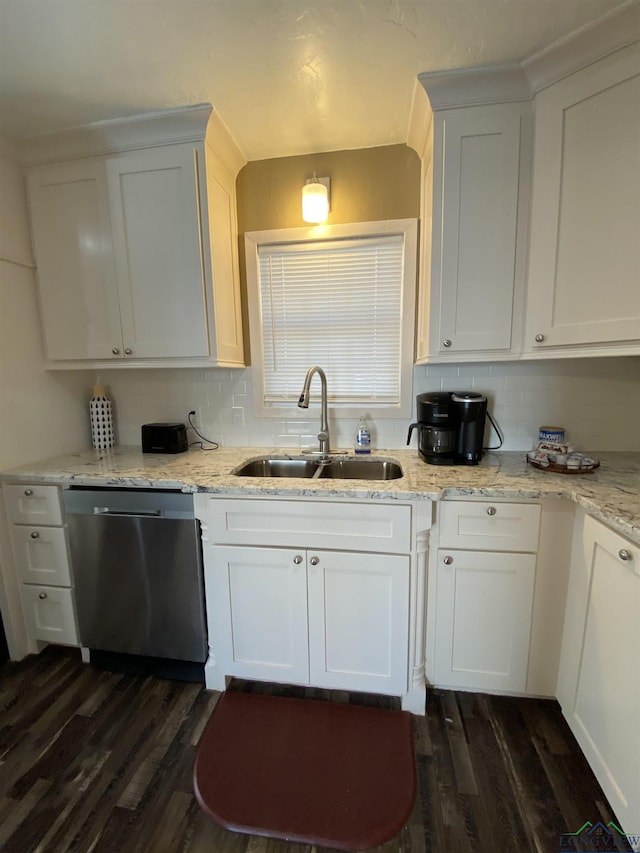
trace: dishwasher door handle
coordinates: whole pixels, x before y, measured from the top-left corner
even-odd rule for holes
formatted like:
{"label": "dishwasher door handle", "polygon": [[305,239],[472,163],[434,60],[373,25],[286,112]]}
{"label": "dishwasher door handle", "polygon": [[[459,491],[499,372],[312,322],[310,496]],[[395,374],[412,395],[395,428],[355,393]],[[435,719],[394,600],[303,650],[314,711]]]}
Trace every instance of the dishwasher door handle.
{"label": "dishwasher door handle", "polygon": [[101,515],[135,517],[160,517],[163,512],[160,510],[134,510],[128,511],[119,509],[117,510],[106,507],[94,507],[93,510],[94,514]]}

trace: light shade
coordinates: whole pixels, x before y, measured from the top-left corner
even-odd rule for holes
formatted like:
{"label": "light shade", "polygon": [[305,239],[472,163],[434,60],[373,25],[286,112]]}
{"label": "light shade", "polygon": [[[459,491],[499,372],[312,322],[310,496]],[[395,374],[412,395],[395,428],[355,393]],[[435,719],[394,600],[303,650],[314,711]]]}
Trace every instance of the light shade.
{"label": "light shade", "polygon": [[314,174],[313,178],[305,183],[302,189],[302,214],[304,222],[317,223],[326,221],[329,211],[329,189],[328,191],[329,178],[318,179]]}

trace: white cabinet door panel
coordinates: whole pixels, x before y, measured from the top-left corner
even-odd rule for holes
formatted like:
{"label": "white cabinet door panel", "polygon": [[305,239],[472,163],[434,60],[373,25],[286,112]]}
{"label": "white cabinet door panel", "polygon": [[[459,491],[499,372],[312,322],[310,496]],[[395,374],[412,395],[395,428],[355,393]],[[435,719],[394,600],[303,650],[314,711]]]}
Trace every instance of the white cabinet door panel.
{"label": "white cabinet door panel", "polygon": [[308,560],[310,675],[311,683],[322,687],[401,695],[407,691],[409,564],[409,557],[405,556],[308,551]]}
{"label": "white cabinet door panel", "polygon": [[439,550],[437,571],[436,644],[435,678],[437,684],[476,690],[489,689],[524,692],[526,683],[536,558],[533,554],[491,553]]}
{"label": "white cabinet door panel", "polygon": [[113,233],[124,346],[132,351],[126,355],[134,358],[208,356],[209,350],[199,214],[198,186],[195,151],[192,145],[169,146],[107,158],[106,163],[113,228]]}
{"label": "white cabinet door panel", "polygon": [[[440,326],[437,348],[442,354],[460,351],[509,350],[511,346],[515,277],[515,252],[518,199],[520,116],[516,111],[484,108],[484,116],[475,111],[449,111],[444,119],[442,223],[442,258],[440,274]],[[451,342],[445,348],[444,339]]]}
{"label": "white cabinet door panel", "polygon": [[102,161],[88,158],[67,163],[60,163],[30,169],[28,177],[30,211],[44,332],[46,356],[51,359],[114,359],[112,348],[122,351],[122,336],[111,241],[111,231],[105,172]]}
{"label": "white cabinet door panel", "polygon": [[624,830],[635,833],[640,820],[640,644],[640,549],[591,517],[586,517],[582,536],[575,548],[572,562],[558,691],[563,712],[617,816]]}
{"label": "white cabinet door panel", "polygon": [[214,653],[227,675],[290,683],[308,683],[309,676],[306,597],[307,592],[305,552],[270,548],[214,547],[206,570],[207,602]]}
{"label": "white cabinet door panel", "polygon": [[536,128],[527,316],[527,347],[533,350],[556,346],[639,341],[640,337],[640,44],[620,51],[568,77],[536,96]]}

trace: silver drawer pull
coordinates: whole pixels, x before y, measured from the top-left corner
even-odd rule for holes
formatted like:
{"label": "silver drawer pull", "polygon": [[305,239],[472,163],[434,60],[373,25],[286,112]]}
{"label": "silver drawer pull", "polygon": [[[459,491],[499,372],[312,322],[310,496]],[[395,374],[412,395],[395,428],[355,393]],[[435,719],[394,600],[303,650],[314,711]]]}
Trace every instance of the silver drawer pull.
{"label": "silver drawer pull", "polygon": [[487,515],[491,516],[495,515],[497,511],[495,507],[493,506],[489,506],[486,511]]}
{"label": "silver drawer pull", "polygon": [[545,339],[545,335],[541,333],[539,333],[535,335],[535,341],[538,343],[542,343]]}
{"label": "silver drawer pull", "polygon": [[317,556],[313,556],[310,560],[310,564],[313,566],[315,566],[319,564],[319,559]]}
{"label": "silver drawer pull", "polygon": [[296,555],[293,559],[294,564],[298,565],[302,563],[303,561],[303,557],[299,555]]}
{"label": "silver drawer pull", "polygon": [[39,597],[40,600],[44,600],[47,598],[47,594],[43,592],[41,592],[38,597]]}
{"label": "silver drawer pull", "polygon": [[443,346],[446,348],[450,348],[452,345],[452,340],[450,339],[445,339],[443,342]]}
{"label": "silver drawer pull", "polygon": [[28,497],[32,496],[33,494],[33,490],[28,488],[24,490],[24,495]]}
{"label": "silver drawer pull", "polygon": [[40,536],[39,532],[35,531],[33,531],[32,533],[31,531],[30,537],[35,540],[36,538],[37,540]]}
{"label": "silver drawer pull", "polygon": [[444,565],[451,565],[453,562],[453,557],[448,555],[443,558]]}
{"label": "silver drawer pull", "polygon": [[632,559],[632,555],[630,551],[626,549],[620,549],[618,553],[619,558],[624,561],[628,561]]}

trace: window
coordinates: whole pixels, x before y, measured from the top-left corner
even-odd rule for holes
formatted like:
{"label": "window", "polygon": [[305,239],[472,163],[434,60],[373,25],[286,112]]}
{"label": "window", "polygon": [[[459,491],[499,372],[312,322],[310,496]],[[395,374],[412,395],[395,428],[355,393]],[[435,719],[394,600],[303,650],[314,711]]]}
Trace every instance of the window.
{"label": "window", "polygon": [[307,369],[318,364],[327,374],[328,394],[332,404],[348,410],[349,404],[359,413],[364,405],[379,415],[399,416],[410,415],[416,264],[416,219],[249,233],[245,237],[251,325],[251,342],[256,412],[282,416],[284,408],[296,406]]}

